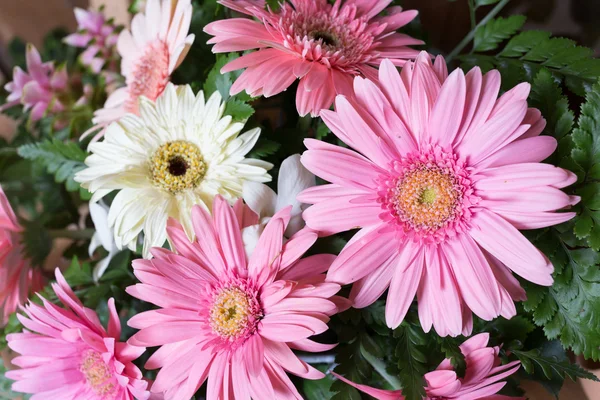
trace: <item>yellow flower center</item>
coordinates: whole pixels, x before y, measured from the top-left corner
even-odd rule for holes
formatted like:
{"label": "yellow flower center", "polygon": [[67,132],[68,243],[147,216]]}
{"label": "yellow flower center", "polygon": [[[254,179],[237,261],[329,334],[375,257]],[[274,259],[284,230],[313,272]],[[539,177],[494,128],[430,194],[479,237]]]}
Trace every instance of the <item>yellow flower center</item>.
{"label": "yellow flower center", "polygon": [[113,399],[117,388],[115,380],[111,371],[104,361],[101,354],[93,350],[89,350],[84,353],[80,370],[83,374],[87,382],[95,393],[105,399]]}
{"label": "yellow flower center", "polygon": [[215,333],[225,339],[234,340],[244,335],[251,328],[255,325],[257,318],[261,316],[256,314],[257,309],[255,300],[250,298],[246,292],[236,287],[222,289],[215,298],[211,309],[209,318],[211,327]]}
{"label": "yellow flower center", "polygon": [[442,226],[453,216],[461,198],[461,192],[457,190],[455,180],[453,176],[437,167],[422,167],[407,173],[398,183],[396,188],[397,200],[397,210],[401,218],[417,229],[436,229]]}
{"label": "yellow flower center", "polygon": [[150,170],[153,182],[159,187],[172,193],[177,193],[187,189],[195,188],[206,174],[206,165],[199,149],[195,144],[187,141],[173,141],[163,145],[156,150],[152,156],[150,162]]}

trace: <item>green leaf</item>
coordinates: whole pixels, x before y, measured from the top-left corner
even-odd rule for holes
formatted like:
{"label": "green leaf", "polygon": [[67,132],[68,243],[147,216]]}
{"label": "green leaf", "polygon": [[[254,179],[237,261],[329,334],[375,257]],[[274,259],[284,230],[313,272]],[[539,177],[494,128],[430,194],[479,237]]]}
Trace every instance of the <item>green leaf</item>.
{"label": "green leaf", "polygon": [[80,263],[77,257],[73,257],[73,258],[69,267],[63,274],[69,285],[73,287],[93,284],[92,270],[90,264],[86,262]]}
{"label": "green leaf", "polygon": [[22,157],[33,161],[41,165],[51,174],[53,174],[57,183],[64,183],[67,190],[71,192],[80,191],[82,198],[89,198],[88,191],[80,187],[79,183],[74,181],[74,175],[87,167],[84,163],[87,153],[79,147],[77,143],[69,141],[63,142],[57,139],[47,140],[42,142],[23,145],[18,148],[18,154]]}
{"label": "green leaf", "polygon": [[[524,31],[511,38],[502,51],[495,55],[471,54],[459,57],[465,69],[477,65],[485,71],[496,68],[501,72],[503,88],[508,89],[524,81],[532,82],[537,73],[543,68],[547,68],[558,83],[564,82],[570,90],[579,95],[584,96],[597,81],[600,71],[600,60],[593,57],[593,53],[591,49],[579,46],[573,41],[568,39],[550,37],[549,32],[537,31]],[[496,49],[498,43],[512,34],[508,28],[497,36],[493,35],[497,23],[490,25],[495,19],[481,28],[477,33],[480,37],[474,49],[475,53]],[[478,43],[485,39],[487,45],[482,48]],[[517,27],[519,21],[515,19],[513,25]],[[483,29],[489,25],[488,30]]]}
{"label": "green leaf", "polygon": [[476,30],[474,40],[474,46],[473,50],[476,52],[481,52],[493,50],[497,48],[500,42],[509,38],[517,32],[523,25],[526,19],[524,16],[517,15],[506,18],[499,18],[490,20],[490,21]]}
{"label": "green leaf", "polygon": [[[302,383],[303,394],[307,400],[331,400],[335,393],[329,390],[331,386],[334,381],[332,375],[328,374],[323,378],[318,380],[314,380],[304,379]],[[317,366],[317,369],[321,370],[322,372],[326,372],[328,366]]]}
{"label": "green leaf", "polygon": [[539,369],[547,380],[559,378],[563,380],[567,377],[574,381],[578,378],[582,378],[596,381],[600,381],[593,373],[585,370],[577,364],[571,363],[566,354],[559,341],[551,341],[546,343],[541,349],[535,349],[527,351],[512,350],[512,352],[521,362],[526,372],[532,374]]}
{"label": "green leaf", "polygon": [[[222,74],[220,71],[225,65],[239,57],[238,53],[230,53],[226,55],[217,54],[217,61],[209,73],[203,87],[204,93],[207,98],[216,91],[219,91],[224,101],[228,100],[230,96],[230,89],[236,79],[241,75],[242,71],[240,70],[230,72]],[[243,92],[237,95],[238,100],[246,101],[251,98]]]}
{"label": "green leaf", "polygon": [[535,324],[542,327],[548,339],[559,339],[564,347],[572,349],[574,353],[596,360],[600,357],[600,337],[597,333],[597,327],[600,323],[600,253],[588,248],[570,249],[564,242],[568,240],[567,233],[561,234],[555,229],[548,229],[535,240],[534,244],[544,251],[555,266],[555,283],[550,287],[540,287],[528,282],[523,283],[529,300],[523,303],[525,310],[532,313]]}
{"label": "green leaf", "polygon": [[600,170],[600,102],[600,83],[594,86],[592,91],[587,94],[586,101],[581,107],[581,113],[579,117],[577,127],[570,136],[572,142],[570,157],[581,171],[577,174],[581,177],[575,193],[581,197],[581,201],[578,206],[579,210],[574,226],[574,232],[577,238],[586,240],[589,246],[596,250],[600,250],[600,178],[599,174]]}
{"label": "green leaf", "polygon": [[276,153],[280,148],[281,144],[272,140],[261,137],[256,145],[253,149],[248,155],[247,157],[252,158],[257,158],[261,159]]}
{"label": "green leaf", "polygon": [[231,98],[226,102],[225,114],[232,116],[234,121],[245,121],[249,118],[254,114],[254,110],[251,105],[236,98]]}
{"label": "green leaf", "polygon": [[501,0],[475,0],[475,4],[477,8],[478,7],[495,4],[499,2]]}
{"label": "green leaf", "polygon": [[427,359],[425,346],[427,341],[426,336],[422,329],[419,325],[414,325],[405,320],[398,328],[394,330],[394,336],[397,340],[397,344],[395,350],[395,354],[398,360],[399,378],[402,384],[402,392],[407,400],[421,400],[425,395],[424,387],[426,386],[423,376],[427,372]]}

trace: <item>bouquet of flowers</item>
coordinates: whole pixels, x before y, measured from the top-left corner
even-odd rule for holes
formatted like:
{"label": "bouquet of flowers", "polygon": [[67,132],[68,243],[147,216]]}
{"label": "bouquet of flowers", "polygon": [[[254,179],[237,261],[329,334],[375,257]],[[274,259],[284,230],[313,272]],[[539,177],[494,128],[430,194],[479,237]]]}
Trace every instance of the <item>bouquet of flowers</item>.
{"label": "bouquet of flowers", "polygon": [[565,379],[598,379],[572,360],[600,359],[600,63],[591,50],[544,31],[524,31],[525,16],[498,17],[508,0],[468,0],[473,28],[452,53],[442,54],[428,44],[416,10],[403,9],[395,0],[151,0],[134,2],[130,27],[118,26],[100,10],[74,9],[79,29],[73,33],[52,32],[41,49],[15,41],[10,45],[16,68],[0,99],[1,111],[17,121],[16,133],[0,141],[0,349],[2,353],[0,397],[47,400],[202,399],[214,400],[329,399],[500,399],[525,398],[519,383],[535,379],[556,396]]}

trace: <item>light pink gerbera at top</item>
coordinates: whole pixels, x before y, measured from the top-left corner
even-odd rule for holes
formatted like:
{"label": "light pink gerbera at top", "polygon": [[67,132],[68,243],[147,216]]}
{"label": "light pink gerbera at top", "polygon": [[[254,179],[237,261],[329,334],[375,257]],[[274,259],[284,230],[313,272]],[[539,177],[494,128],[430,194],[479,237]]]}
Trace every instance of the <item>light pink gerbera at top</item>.
{"label": "light pink gerbera at top", "polygon": [[286,371],[307,379],[321,379],[323,374],[298,358],[291,349],[313,352],[330,349],[335,346],[316,343],[307,338],[326,331],[329,316],[339,311],[332,297],[340,288],[339,284],[325,282],[324,272],[336,256],[321,254],[299,259],[317,239],[317,234],[308,230],[300,231],[284,244],[283,236],[290,219],[291,206],[275,214],[264,229],[252,254],[247,259],[242,239],[240,207],[231,208],[221,196],[217,196],[213,204],[213,217],[201,207],[195,206],[192,212],[192,222],[197,238],[191,243],[180,224],[170,219],[168,230],[171,242],[178,254],[159,248],[153,248],[153,260],[134,260],[134,273],[142,283],[128,288],[127,292],[137,298],[158,305],[160,309],[137,314],[129,322],[129,326],[142,329],[129,340],[131,344],[145,346],[162,346],[147,362],[146,369],[161,368],[151,390],[157,393],[164,392],[167,399],[189,399],[197,390],[208,378],[207,398],[246,400],[303,399],[287,376]]}
{"label": "light pink gerbera at top", "polygon": [[219,3],[240,12],[255,17],[258,21],[245,18],[235,18],[209,23],[204,30],[215,37],[207,43],[214,43],[213,52],[217,53],[258,49],[231,62],[222,69],[223,73],[243,68],[247,68],[231,87],[231,95],[244,91],[251,95],[268,97],[286,90],[296,79],[300,79],[296,97],[297,110],[302,117],[310,112],[315,117],[322,109],[330,107],[336,94],[350,95],[353,76],[360,75],[376,79],[376,68],[384,58],[389,58],[397,65],[403,65],[407,59],[414,59],[418,52],[406,46],[423,44],[423,42],[395,31],[407,24],[416,17],[417,11],[403,11],[399,5],[385,9],[393,0],[336,0],[333,5],[327,0],[301,0],[281,1],[279,11],[273,11],[265,5],[265,0],[223,0]]}
{"label": "light pink gerbera at top", "polygon": [[359,77],[354,80],[355,102],[338,95],[335,111],[324,110],[321,117],[337,137],[355,150],[307,139],[302,161],[309,170],[332,184],[308,189],[299,195],[299,201],[312,204],[303,215],[309,227],[330,234],[358,227],[362,228],[347,245],[328,271],[328,280],[344,284],[356,282],[350,294],[356,308],[370,305],[389,287],[386,311],[387,326],[394,328],[400,324],[416,293],[420,320],[426,332],[433,326],[440,335],[468,334],[472,327],[472,311],[483,319],[490,320],[500,315],[510,319],[516,312],[513,300],[524,300],[525,294],[511,271],[536,284],[552,285],[553,265],[518,230],[546,227],[571,219],[575,214],[553,212],[579,202],[577,197],[568,196],[560,190],[576,181],[575,174],[552,165],[539,163],[555,151],[556,139],[540,135],[546,123],[537,109],[528,109],[529,84],[521,84],[498,98],[501,74],[494,70],[483,76],[479,68],[474,68],[466,76],[459,68],[449,76],[443,58],[439,57],[433,66],[428,55],[423,52],[414,63],[407,63],[400,74],[391,62],[384,61],[379,72],[380,86]]}
{"label": "light pink gerbera at top", "polygon": [[96,313],[92,310],[83,306],[71,289],[58,269],[56,269],[57,283],[51,285],[58,298],[67,308],[61,308],[40,296],[43,302],[43,307],[31,302],[23,309],[25,316],[17,315],[26,330],[22,333],[7,335],[8,347],[21,355],[12,360],[13,364],[21,368],[6,373],[7,378],[17,381],[12,386],[12,391],[33,394],[31,400],[143,400],[149,399],[151,393],[147,390],[148,382],[142,379],[142,373],[132,362],[144,352],[146,348],[133,346],[120,341],[121,329],[119,317],[113,299],[108,300],[109,320],[107,330],[102,326]]}
{"label": "light pink gerbera at top", "polygon": [[21,242],[23,229],[19,224],[4,192],[0,186],[0,327],[5,326],[11,314],[15,312],[19,306],[25,303],[29,294],[42,289],[44,285],[44,280],[40,270],[32,268],[30,261],[23,254],[24,250]]}
{"label": "light pink gerbera at top", "polygon": [[[517,371],[520,367],[520,361],[514,361],[502,366],[499,356],[499,347],[487,347],[489,339],[489,334],[483,333],[470,338],[460,346],[461,351],[465,357],[466,369],[464,378],[459,378],[453,368],[449,359],[445,359],[434,371],[425,374],[424,378],[427,383],[425,400],[514,400],[518,398],[495,394],[507,384],[503,380]],[[354,383],[334,373],[336,377],[379,400],[403,400],[402,392],[398,390],[385,390],[373,388],[368,386]]]}
{"label": "light pink gerbera at top", "polygon": [[128,113],[139,115],[138,101],[142,95],[152,101],[156,100],[163,92],[169,80],[171,73],[182,63],[194,40],[194,34],[188,35],[192,14],[191,0],[148,0],[145,14],[140,13],[135,15],[131,23],[131,30],[123,30],[119,36],[117,46],[118,53],[121,57],[121,73],[124,77],[127,85],[114,91],[107,100],[103,109],[97,110],[93,119],[94,127],[83,135],[82,138],[95,131],[103,129],[93,140],[101,139],[105,127]]}

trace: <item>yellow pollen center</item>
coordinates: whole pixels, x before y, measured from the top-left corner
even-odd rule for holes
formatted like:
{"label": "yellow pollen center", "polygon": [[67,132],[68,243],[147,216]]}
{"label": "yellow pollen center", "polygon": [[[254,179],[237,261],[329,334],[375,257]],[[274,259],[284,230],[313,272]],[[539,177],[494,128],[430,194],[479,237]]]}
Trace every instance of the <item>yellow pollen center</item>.
{"label": "yellow pollen center", "polygon": [[210,311],[210,324],[213,331],[222,337],[230,340],[234,340],[241,336],[253,322],[254,318],[251,302],[246,293],[238,288],[234,287],[222,290],[214,300],[213,305]]}
{"label": "yellow pollen center", "polygon": [[117,388],[113,375],[104,361],[100,353],[92,350],[89,350],[84,353],[80,370],[83,374],[87,382],[95,393],[105,399],[113,399]]}
{"label": "yellow pollen center", "polygon": [[400,217],[417,229],[437,229],[444,225],[454,214],[462,194],[457,190],[453,176],[436,167],[430,168],[423,167],[407,173],[398,184],[396,189],[397,199],[396,207]]}
{"label": "yellow pollen center", "polygon": [[185,141],[174,141],[164,144],[155,151],[150,160],[150,170],[153,182],[159,187],[172,193],[177,193],[187,189],[195,188],[206,174],[206,165],[199,149],[195,144]]}

